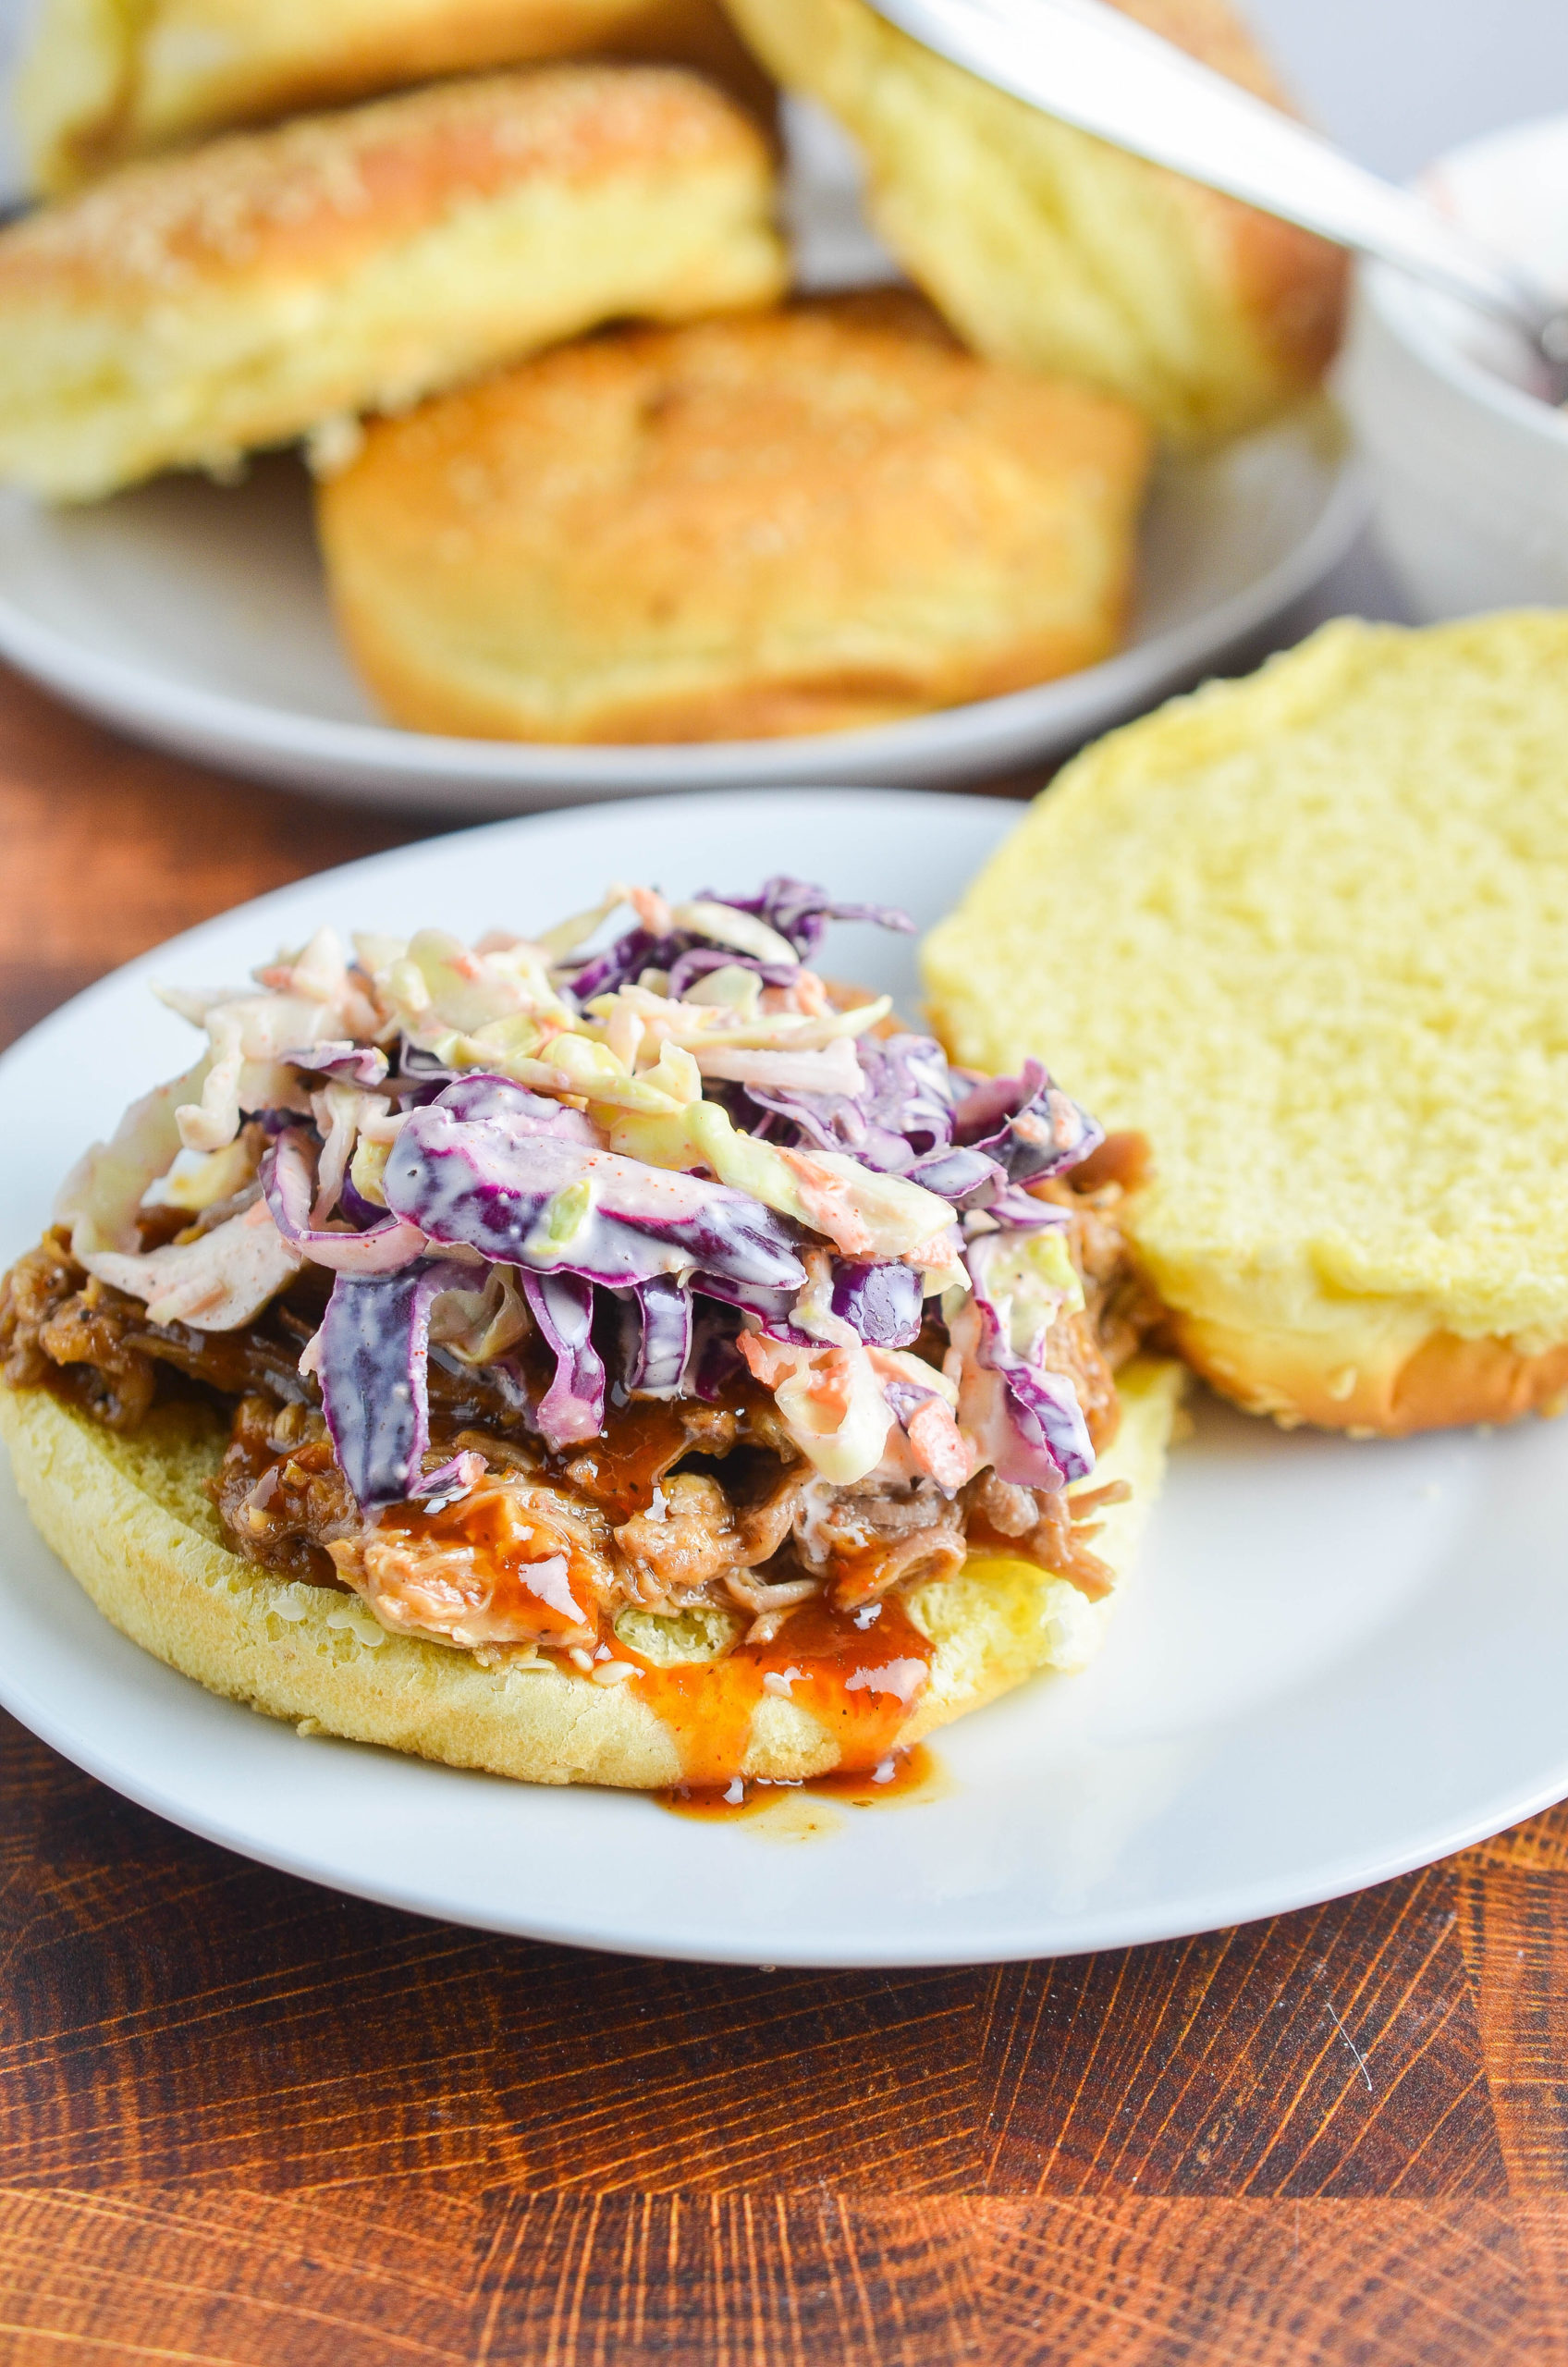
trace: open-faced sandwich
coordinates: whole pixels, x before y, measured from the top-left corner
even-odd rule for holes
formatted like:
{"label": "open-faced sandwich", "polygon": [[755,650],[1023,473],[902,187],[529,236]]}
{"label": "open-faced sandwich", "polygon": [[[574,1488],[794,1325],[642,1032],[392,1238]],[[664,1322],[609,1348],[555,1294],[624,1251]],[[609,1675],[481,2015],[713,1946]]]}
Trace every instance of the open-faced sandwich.
{"label": "open-faced sandwich", "polygon": [[[953,1071],[933,1039],[897,1029],[888,1002],[831,986],[809,963],[829,919],[909,924],[781,877],[753,896],[673,902],[634,888],[540,938],[359,937],[351,958],[327,929],[237,990],[165,995],[207,1038],[195,1066],[139,1101],[67,1181],[53,1228],[0,1284],[0,1417],[36,1522],[104,1611],[134,1639],[209,1686],[307,1726],[531,1779],[655,1787],[875,1768],[923,1734],[1043,1667],[1083,1663],[1158,1477],[1180,1380],[1176,1367],[1136,1355],[1154,1313],[1124,1255],[1117,1222],[1119,1149],[1033,1061],[1008,1078]],[[635,923],[598,950],[603,926],[628,904]]]}

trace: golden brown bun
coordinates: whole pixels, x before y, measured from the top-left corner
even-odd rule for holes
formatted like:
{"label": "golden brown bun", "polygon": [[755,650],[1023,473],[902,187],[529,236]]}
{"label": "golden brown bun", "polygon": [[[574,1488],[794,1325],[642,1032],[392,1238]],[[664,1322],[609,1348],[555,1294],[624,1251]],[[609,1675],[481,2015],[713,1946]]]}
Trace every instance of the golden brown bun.
{"label": "golden brown bun", "polygon": [[1151,1172],[1122,1206],[1122,1221],[1196,1368],[1249,1410],[1336,1429],[1390,1433],[1511,1417],[1568,1396],[1568,612],[1489,616],[1417,632],[1341,620],[1243,681],[1215,684],[1104,739],[1068,767],[925,945],[925,968],[935,1017],[956,1058],[991,1070],[1044,1043],[1063,1083],[1110,1125],[1139,1129],[1152,1147]]}
{"label": "golden brown bun", "polygon": [[1374,1317],[1354,1334],[1342,1331],[1329,1343],[1295,1333],[1242,1327],[1192,1315],[1173,1318],[1170,1337],[1184,1357],[1219,1391],[1250,1412],[1272,1417],[1287,1429],[1303,1423],[1365,1435],[1403,1436],[1430,1429],[1509,1422],[1533,1410],[1559,1414],[1568,1400],[1568,1344],[1528,1355],[1502,1338],[1465,1339],[1442,1330],[1429,1331],[1415,1343]]}
{"label": "golden brown bun", "polygon": [[[530,1781],[659,1788],[682,1779],[677,1735],[629,1683],[608,1688],[556,1666],[484,1668],[471,1655],[381,1629],[357,1598],[277,1578],[229,1551],[203,1483],[219,1460],[227,1430],[202,1407],[161,1407],[133,1437],[116,1437],[44,1392],[0,1389],[0,1423],[25,1501],[38,1527],[106,1617],[141,1646],[212,1690],[310,1728]],[[929,1687],[897,1741],[906,1745],[1046,1668],[1080,1668],[1097,1648],[1115,1595],[1092,1604],[1064,1581],[1023,1563],[988,1559],[917,1590],[910,1611],[936,1645]],[[1142,1360],[1121,1375],[1122,1427],[1089,1486],[1124,1476],[1133,1483],[1133,1500],[1109,1509],[1095,1551],[1124,1578],[1159,1481],[1182,1377],[1175,1365]],[[738,1772],[788,1779],[827,1772],[838,1763],[838,1742],[803,1706],[768,1695],[757,1704]]]}
{"label": "golden brown bun", "polygon": [[0,472],[50,497],[90,497],[172,464],[220,466],[248,448],[289,440],[325,420],[396,406],[617,315],[673,319],[774,300],[787,270],[773,222],[772,159],[758,127],[711,86],[674,68],[593,66],[545,67],[459,82],[214,143],[193,153],[126,167],[81,197],[0,233]]}
{"label": "golden brown bun", "polygon": [[[1262,421],[1317,382],[1338,342],[1346,278],[1344,255],[1305,233],[1109,146],[986,84],[912,41],[861,0],[728,0],[732,17],[784,85],[815,97],[839,117],[864,152],[876,224],[906,267],[975,350],[1001,362],[1077,376],[1135,402],[1173,441],[1188,443],[1233,433]],[[1280,97],[1264,63],[1223,0],[1121,0],[1127,13],[1267,99]]]}
{"label": "golden brown bun", "polygon": [[625,332],[551,355],[371,430],[361,458],[322,489],[318,514],[333,599],[352,655],[390,716],[419,730],[557,742],[743,739],[859,727],[1012,690],[1094,662],[1116,646],[1125,611],[1149,438],[1135,413],[1089,391],[986,366],[954,347],[916,299],[891,294],[803,305],[780,314],[661,332]]}
{"label": "golden brown bun", "polygon": [[375,95],[439,76],[567,56],[600,54],[682,64],[712,76],[759,112],[771,108],[771,86],[728,21],[717,0],[45,0],[17,82],[17,117],[33,188],[48,195],[66,193],[122,162],[229,129]]}

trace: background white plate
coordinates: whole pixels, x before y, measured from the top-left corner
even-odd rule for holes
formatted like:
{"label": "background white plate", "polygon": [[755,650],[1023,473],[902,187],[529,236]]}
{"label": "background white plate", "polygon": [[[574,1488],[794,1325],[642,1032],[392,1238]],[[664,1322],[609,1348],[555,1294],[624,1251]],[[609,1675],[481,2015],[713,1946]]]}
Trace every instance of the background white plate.
{"label": "background white plate", "polygon": [[[998,1960],[1156,1940],[1287,1909],[1397,1873],[1485,1835],[1568,1793],[1568,1429],[1532,1421],[1494,1436],[1444,1434],[1390,1446],[1292,1434],[1204,1405],[1195,1440],[1179,1448],[1145,1552],[1101,1659],[1085,1677],[1038,1680],[937,1737],[955,1788],[932,1804],[846,1814],[840,1831],[790,1848],[755,1830],[682,1822],[637,1796],[540,1790],[297,1734],[208,1695],[144,1655],[107,1625],[32,1533],[6,1476],[0,1498],[0,1700],[77,1763],[178,1823],[270,1864],[388,1903],[492,1929],[626,1951],[777,1965],[865,1966]],[[117,974],[45,1023],[0,1062],[0,1259],[34,1237],[65,1168],[132,1093],[189,1058],[189,1033],[147,995],[148,976],[224,983],[318,925],[533,926],[592,900],[608,876],[734,889],[781,865],[824,877],[840,893],[900,901],[928,926],[1018,816],[1001,801],[841,791],[667,801],[496,827],[355,865],[243,908]],[[845,929],[830,948],[830,966],[915,999],[911,943]]]}
{"label": "background white plate", "polygon": [[[168,477],[104,503],[58,510],[14,491],[0,493],[0,654],[87,710],[153,743],[236,772],[311,791],[471,812],[510,811],[614,794],[790,782],[939,784],[1005,775],[1057,755],[1225,661],[1261,653],[1264,636],[1288,637],[1288,619],[1346,555],[1366,517],[1366,496],[1328,406],[1315,405],[1217,454],[1164,464],[1143,522],[1137,612],[1128,647],[1109,662],[1032,690],[873,730],[792,740],[670,746],[558,748],[410,733],[379,721],[338,648],[314,543],[308,479],[297,458],[274,455],[231,489],[192,476]],[[787,209],[801,284],[816,289],[888,279],[892,266],[860,218],[854,154],[827,117],[792,104]]]}
{"label": "background white plate", "polygon": [[337,645],[313,541],[307,475],[293,456],[270,456],[237,488],[173,476],[90,508],[49,510],[13,489],[0,492],[0,655],[90,712],[153,743],[246,776],[325,793],[471,812],[512,811],[574,800],[693,787],[843,781],[945,784],[1019,770],[1061,753],[1244,650],[1307,596],[1344,556],[1366,517],[1366,493],[1329,415],[1312,411],[1207,459],[1169,464],[1144,521],[1141,601],[1131,644],[1110,661],[1035,689],[866,731],[762,742],[568,748],[448,738],[403,730],[377,721]]}

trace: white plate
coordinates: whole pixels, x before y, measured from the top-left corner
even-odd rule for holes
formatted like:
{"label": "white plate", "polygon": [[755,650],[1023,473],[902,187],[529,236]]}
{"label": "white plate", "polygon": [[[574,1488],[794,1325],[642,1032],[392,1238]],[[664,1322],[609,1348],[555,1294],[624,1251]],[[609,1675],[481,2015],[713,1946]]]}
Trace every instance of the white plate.
{"label": "white plate", "polygon": [[[638,1796],[534,1789],[296,1733],[210,1696],[139,1651],[103,1621],[31,1531],[6,1477],[0,1506],[0,1700],[69,1759],[176,1822],[265,1862],[350,1892],[475,1926],[611,1949],[771,1965],[866,1966],[999,1960],[1158,1940],[1291,1908],[1403,1871],[1490,1833],[1568,1793],[1568,1428],[1544,1424],[1376,1445],[1292,1434],[1207,1406],[1174,1462],[1145,1552],[1101,1659],[1085,1677],[1041,1679],[937,1737],[954,1788],[932,1804],[843,1814],[839,1831],[790,1848],[753,1828],[683,1822]],[[732,889],[780,865],[808,869],[842,893],[900,901],[929,925],[1018,816],[1000,801],[844,791],[679,800],[505,825],[381,857],[264,899],[125,969],[45,1023],[0,1062],[0,1257],[35,1237],[58,1177],[135,1088],[183,1062],[190,1036],[146,992],[148,976],[223,983],[325,920],[399,928],[426,918],[469,932],[499,920],[526,928],[591,901],[609,875]],[[910,942],[842,930],[831,963],[914,999]]]}
{"label": "white plate", "polygon": [[[1334,414],[1316,404],[1220,453],[1163,465],[1142,523],[1137,608],[1127,648],[1109,662],[1037,688],[893,726],[802,740],[566,749],[410,733],[380,722],[340,651],[325,595],[304,469],[291,454],[258,461],[246,484],[227,490],[196,476],[171,477],[82,509],[53,509],[0,490],[0,655],[93,714],[162,747],[251,777],[321,793],[473,812],[513,812],[579,800],[703,787],[856,782],[942,785],[1000,776],[1051,759],[1244,651],[1254,655],[1344,558],[1366,517],[1367,497]],[[816,290],[888,279],[895,266],[864,225],[854,152],[827,117],[794,100],[785,109],[790,164],[784,200],[799,285]]]}
{"label": "white plate", "polygon": [[1344,556],[1365,519],[1366,495],[1329,414],[1313,410],[1213,457],[1170,465],[1153,497],[1144,528],[1140,607],[1130,647],[1108,662],[1038,688],[872,730],[793,740],[684,745],[554,747],[448,738],[401,730],[377,721],[337,646],[313,541],[306,473],[291,456],[270,457],[238,488],[175,476],[90,508],[49,510],[13,489],[0,495],[0,655],[90,712],[158,746],[251,777],[317,792],[472,812],[515,811],[575,800],[703,786],[855,781],[946,784],[1019,770],[1060,754],[1219,664],[1306,596]]}

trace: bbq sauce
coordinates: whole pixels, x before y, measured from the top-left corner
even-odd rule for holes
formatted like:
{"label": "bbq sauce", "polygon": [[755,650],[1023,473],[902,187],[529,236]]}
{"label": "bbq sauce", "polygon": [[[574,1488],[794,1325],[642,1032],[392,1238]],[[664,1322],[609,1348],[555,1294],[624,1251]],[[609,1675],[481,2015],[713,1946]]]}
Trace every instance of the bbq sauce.
{"label": "bbq sauce", "polygon": [[921,1744],[895,1753],[871,1772],[838,1769],[794,1784],[737,1779],[726,1787],[679,1787],[654,1795],[657,1805],[668,1811],[692,1821],[725,1823],[778,1815],[779,1809],[799,1794],[859,1809],[916,1803],[943,1797],[950,1785],[941,1762],[926,1745]]}
{"label": "bbq sauce", "polygon": [[927,1680],[934,1648],[895,1597],[859,1613],[837,1610],[819,1598],[799,1606],[770,1643],[740,1644],[718,1661],[664,1667],[643,1666],[635,1691],[671,1730],[681,1756],[683,1792],[722,1791],[741,1761],[754,1711],[765,1696],[785,1689],[764,1682],[769,1675],[787,1681],[787,1697],[806,1710],[835,1737],[840,1769],[864,1779],[888,1757]]}
{"label": "bbq sauce", "polygon": [[567,1470],[570,1484],[601,1507],[617,1527],[651,1507],[657,1485],[692,1443],[676,1405],[657,1401],[639,1402],[616,1416],[612,1434],[572,1452]]}
{"label": "bbq sauce", "polygon": [[744,1453],[758,1446],[756,1415],[766,1411],[766,1401],[750,1382],[728,1390],[723,1409],[686,1399],[667,1402],[641,1400],[611,1411],[601,1437],[550,1460],[549,1472],[595,1503],[616,1527],[651,1508],[659,1483],[677,1464],[711,1456],[722,1464],[737,1447]]}
{"label": "bbq sauce", "polygon": [[[416,1503],[402,1502],[383,1517],[382,1528],[444,1550],[459,1549],[484,1582],[479,1597],[489,1617],[498,1613],[550,1644],[582,1645],[595,1637],[601,1563],[567,1519],[551,1518],[547,1511],[531,1516],[520,1496],[492,1489],[484,1489],[433,1510]],[[517,1635],[513,1625],[500,1632]]]}

